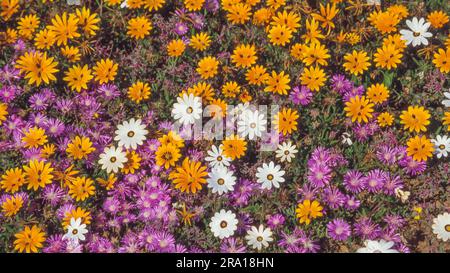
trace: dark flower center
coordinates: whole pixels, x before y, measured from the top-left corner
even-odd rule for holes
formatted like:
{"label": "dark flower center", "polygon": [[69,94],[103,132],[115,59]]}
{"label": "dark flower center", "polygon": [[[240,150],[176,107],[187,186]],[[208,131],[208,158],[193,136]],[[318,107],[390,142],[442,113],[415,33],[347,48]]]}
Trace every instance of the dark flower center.
{"label": "dark flower center", "polygon": [[227,223],[226,221],[221,221],[220,226],[222,228],[226,228],[228,224]]}

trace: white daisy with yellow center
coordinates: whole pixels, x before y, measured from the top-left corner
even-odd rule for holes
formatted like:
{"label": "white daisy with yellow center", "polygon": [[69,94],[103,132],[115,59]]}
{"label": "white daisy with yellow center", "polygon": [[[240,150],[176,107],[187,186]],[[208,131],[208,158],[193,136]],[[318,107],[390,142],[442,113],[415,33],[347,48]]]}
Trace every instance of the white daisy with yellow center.
{"label": "white daisy with yellow center", "polygon": [[278,145],[278,149],[276,151],[276,158],[279,158],[281,162],[286,162],[284,161],[291,162],[294,157],[295,159],[295,154],[299,151],[295,148],[297,147],[294,145],[289,141],[285,142],[281,143],[283,144]]}
{"label": "white daisy with yellow center", "polygon": [[108,173],[112,172],[117,173],[120,168],[123,168],[124,164],[128,160],[126,156],[126,154],[122,149],[122,147],[117,147],[111,146],[113,147],[106,147],[103,152],[100,156],[100,160],[98,161],[101,166],[101,168],[105,170],[106,168],[107,173]]}
{"label": "white daisy with yellow center", "polygon": [[217,193],[220,195],[234,190],[234,186],[236,182],[236,178],[233,174],[233,172],[228,170],[226,167],[220,166],[221,167],[216,167],[211,170],[208,174],[207,183],[208,183],[207,187],[212,189],[212,193]]}
{"label": "white daisy with yellow center", "polygon": [[264,247],[268,247],[269,243],[273,241],[272,234],[273,234],[270,228],[266,228],[261,224],[257,229],[256,226],[252,226],[250,230],[247,231],[247,236],[246,234],[245,238],[248,242],[248,245],[255,249],[261,250]]}
{"label": "white daisy with yellow center", "polygon": [[236,216],[231,210],[225,211],[223,208],[220,212],[216,212],[212,218],[211,219],[209,226],[211,230],[215,237],[217,237],[220,239],[228,238],[234,234],[234,233],[237,229],[238,219],[237,221]]}
{"label": "white daisy with yellow center", "polygon": [[226,167],[230,166],[231,158],[228,157],[223,154],[222,144],[218,147],[214,145],[212,145],[211,149],[207,151],[208,156],[204,158],[208,163],[211,168],[220,167]]}
{"label": "white daisy with yellow center", "polygon": [[257,182],[260,183],[262,188],[269,190],[273,188],[271,187],[279,188],[281,183],[285,182],[285,179],[283,177],[286,171],[282,170],[280,165],[276,165],[272,160],[269,164],[263,163],[262,167],[258,167],[257,170],[256,176],[257,178]]}
{"label": "white daisy with yellow center", "polygon": [[435,150],[434,153],[436,154],[437,158],[446,157],[447,157],[449,152],[450,152],[450,137],[449,139],[446,135],[442,136],[439,135],[435,137],[437,138],[430,140],[433,142]]}
{"label": "white daisy with yellow center", "polygon": [[246,110],[240,117],[237,123],[238,131],[239,135],[244,138],[248,137],[249,140],[253,140],[257,138],[262,136],[262,134],[266,129],[267,120],[265,119],[264,115],[257,111]]}
{"label": "white daisy with yellow center", "polygon": [[445,242],[447,242],[450,238],[450,214],[446,212],[437,216],[437,217],[433,219],[433,223],[432,228],[433,232],[437,237],[439,239]]}
{"label": "white daisy with yellow center", "polygon": [[118,125],[117,129],[115,132],[116,136],[115,136],[114,140],[118,141],[118,145],[127,148],[125,149],[130,149],[136,150],[138,145],[142,145],[145,140],[148,133],[148,130],[145,129],[145,126],[140,119],[135,120],[134,117],[128,121],[124,121],[122,124]]}
{"label": "white daisy with yellow center", "polygon": [[75,242],[82,241],[86,240],[85,239],[85,235],[88,231],[86,228],[86,224],[81,224],[82,219],[80,218],[76,218],[76,220],[73,216],[70,220],[70,223],[67,228],[67,232],[63,237],[63,239],[68,239]]}
{"label": "white daisy with yellow center", "polygon": [[177,97],[177,103],[174,104],[172,110],[172,117],[178,122],[184,125],[194,124],[196,120],[201,119],[202,109],[202,105],[201,98],[197,97],[192,94],[188,94],[184,93],[182,97]]}

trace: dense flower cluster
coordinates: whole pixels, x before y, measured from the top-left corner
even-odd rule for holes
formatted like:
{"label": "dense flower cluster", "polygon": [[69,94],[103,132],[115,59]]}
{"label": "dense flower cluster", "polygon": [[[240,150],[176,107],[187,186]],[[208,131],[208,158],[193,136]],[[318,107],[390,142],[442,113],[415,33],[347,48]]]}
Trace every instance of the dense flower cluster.
{"label": "dense flower cluster", "polygon": [[[368,1],[220,0],[0,0],[0,252],[411,252],[450,251],[449,176],[450,130],[450,7],[441,1]],[[212,137],[204,132],[195,138],[190,137],[197,124],[211,120],[227,129],[225,135]],[[265,112],[260,105],[276,106],[274,113]]]}

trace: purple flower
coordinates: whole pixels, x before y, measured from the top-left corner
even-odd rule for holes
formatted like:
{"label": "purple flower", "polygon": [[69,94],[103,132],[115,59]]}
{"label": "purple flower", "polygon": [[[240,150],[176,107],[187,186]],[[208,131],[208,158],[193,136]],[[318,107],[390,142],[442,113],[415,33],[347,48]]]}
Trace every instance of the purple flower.
{"label": "purple flower", "polygon": [[356,235],[361,236],[363,240],[369,239],[370,240],[376,239],[380,234],[381,230],[379,226],[375,223],[374,223],[368,218],[365,217],[358,220],[354,227],[354,231]]}
{"label": "purple flower", "polygon": [[68,203],[66,204],[65,204],[58,209],[56,214],[59,219],[63,219],[66,215],[68,213],[69,213],[76,208],[73,204]]}
{"label": "purple flower", "polygon": [[40,111],[45,110],[48,106],[48,104],[47,99],[45,95],[41,93],[38,93],[34,94],[29,98],[30,108],[34,110]]}
{"label": "purple flower", "polygon": [[400,189],[403,188],[403,182],[400,176],[395,175],[391,174],[387,174],[386,176],[385,183],[383,188],[383,192],[386,194],[390,195],[395,196],[395,193],[396,189]]}
{"label": "purple flower", "polygon": [[344,179],[343,183],[346,189],[347,190],[353,193],[358,193],[364,190],[364,183],[363,174],[360,172],[356,170],[352,170],[348,172],[344,175]]}
{"label": "purple flower", "polygon": [[117,183],[113,190],[110,191],[110,194],[122,200],[125,200],[127,196],[128,196],[131,194],[132,190],[128,184],[122,181],[118,183]]}
{"label": "purple flower", "polygon": [[372,130],[371,129],[368,124],[363,124],[357,123],[352,129],[356,138],[359,142],[364,142],[368,140],[373,134]]}
{"label": "purple flower", "polygon": [[35,160],[43,160],[42,155],[41,148],[30,148],[23,151],[22,152],[23,157],[28,161]]}
{"label": "purple flower", "polygon": [[304,184],[303,184],[302,188],[297,189],[297,193],[300,197],[300,201],[308,200],[312,200],[316,199],[316,196],[319,189],[310,184],[306,183]]}
{"label": "purple flower", "polygon": [[281,214],[277,214],[269,216],[268,217],[268,221],[267,223],[269,227],[273,230],[284,224],[285,220],[284,216]]}
{"label": "purple flower", "polygon": [[206,0],[204,6],[207,11],[209,11],[213,13],[215,13],[220,9],[220,5],[218,0]]}
{"label": "purple flower", "polygon": [[91,236],[90,240],[86,240],[88,241],[87,247],[89,251],[89,252],[102,253],[112,253],[116,252],[116,250],[114,246],[110,240],[106,238],[100,236],[96,234],[95,234]]}
{"label": "purple flower", "polygon": [[399,161],[399,164],[407,174],[414,176],[415,176],[424,172],[425,171],[427,166],[425,161],[419,161],[421,162],[416,161],[410,156],[405,156],[404,158]]}
{"label": "purple flower", "polygon": [[299,245],[301,238],[303,238],[305,236],[304,232],[296,227],[292,233],[287,233],[283,231],[281,233],[281,238],[278,242],[278,245],[285,248],[293,247],[297,247]]}
{"label": "purple flower", "polygon": [[20,70],[15,68],[14,65],[12,65],[6,64],[0,71],[0,82],[4,83],[6,82],[11,83],[13,80],[20,79]]}
{"label": "purple flower", "polygon": [[326,185],[328,185],[331,179],[331,170],[328,166],[324,165],[320,165],[318,164],[309,168],[309,173],[308,178],[307,176],[309,182],[316,187],[322,188]]}
{"label": "purple flower", "polygon": [[4,85],[0,90],[0,98],[3,102],[8,103],[12,101],[16,96],[19,90],[16,86],[8,86]]}
{"label": "purple flower", "polygon": [[305,235],[300,239],[299,245],[300,243],[300,247],[301,252],[306,253],[316,253],[318,252],[320,248],[319,244],[311,239]]}
{"label": "purple flower", "polygon": [[157,232],[155,237],[156,245],[156,250],[159,252],[164,252],[169,253],[167,252],[172,252],[175,247],[175,240],[172,234],[169,233],[164,231],[160,231],[158,232]]}
{"label": "purple flower", "polygon": [[151,252],[155,250],[157,246],[157,243],[156,234],[154,230],[150,228],[145,228],[147,229],[142,230],[138,236],[139,242],[139,246],[144,247],[146,251],[147,251]]}
{"label": "purple flower", "polygon": [[182,245],[178,244],[175,244],[175,247],[173,252],[176,253],[187,253],[188,251],[186,247]]}
{"label": "purple flower", "polygon": [[204,19],[203,15],[202,15],[198,13],[193,13],[189,14],[189,16],[192,20],[192,21],[194,28],[201,30],[204,26]]}
{"label": "purple flower", "polygon": [[240,179],[236,185],[235,186],[235,190],[231,193],[231,197],[235,200],[236,205],[241,206],[246,206],[248,203],[248,201],[251,196],[254,192],[256,188],[256,184],[251,181],[247,179]]}
{"label": "purple flower", "polygon": [[364,93],[365,91],[364,86],[360,85],[362,86],[357,87],[353,87],[348,90],[344,93],[343,98],[344,102],[350,101],[350,99],[356,97],[356,96],[360,96],[361,97]]}
{"label": "purple flower", "polygon": [[313,95],[311,91],[308,87],[302,85],[300,89],[297,85],[297,87],[294,87],[289,97],[292,102],[297,105],[300,104],[304,106],[309,104],[312,100],[312,97]]}
{"label": "purple flower", "polygon": [[19,132],[23,126],[24,124],[23,120],[21,118],[14,114],[12,114],[7,121],[4,122],[3,127],[7,133],[8,132],[10,134],[15,132]]}
{"label": "purple flower", "polygon": [[121,245],[118,250],[119,253],[136,253],[141,251],[139,244],[139,241],[137,235],[133,232],[129,231],[126,235],[124,235],[121,241]]}
{"label": "purple flower", "polygon": [[323,147],[318,147],[312,152],[311,157],[311,158],[308,162],[308,166],[319,165],[325,165],[330,166],[328,165],[331,158],[331,154],[329,150]]}
{"label": "purple flower", "polygon": [[397,243],[401,242],[401,238],[399,233],[398,233],[394,230],[388,229],[384,229],[381,234],[380,237],[380,239],[384,239],[386,241],[391,241]]}
{"label": "purple flower", "polygon": [[240,241],[233,237],[228,238],[224,239],[220,247],[220,251],[223,253],[245,253],[246,249],[246,248]]}
{"label": "purple flower", "polygon": [[350,195],[346,195],[345,197],[344,208],[348,210],[353,211],[359,208],[360,204],[360,201],[355,197]]}
{"label": "purple flower", "polygon": [[397,161],[397,156],[396,158],[397,153],[396,149],[391,147],[387,145],[382,145],[377,151],[376,156],[377,154],[377,157],[383,164],[392,165]]}
{"label": "purple flower", "polygon": [[63,237],[63,235],[59,234],[54,234],[56,235],[51,235],[47,238],[46,243],[47,246],[43,249],[43,252],[46,253],[60,253],[65,252],[65,251],[67,247],[67,241],[61,237]]}
{"label": "purple flower", "polygon": [[335,219],[327,224],[327,230],[328,234],[332,239],[340,241],[344,241],[348,239],[350,237],[351,233],[351,228],[349,224],[343,220],[339,218]]}
{"label": "purple flower", "polygon": [[43,197],[44,201],[49,203],[52,206],[56,206],[62,199],[65,196],[66,192],[57,185],[55,184],[51,184],[53,185],[46,186],[43,191]]}
{"label": "purple flower", "polygon": [[334,75],[331,80],[331,87],[333,91],[337,92],[342,95],[347,91],[351,90],[352,86],[353,86],[352,82],[347,79],[346,78],[344,75],[338,74],[336,75]]}
{"label": "purple flower", "polygon": [[116,85],[112,84],[103,84],[98,87],[97,91],[101,97],[105,99],[106,100],[110,100],[120,96],[120,94],[121,94]]}
{"label": "purple flower", "polygon": [[344,205],[345,199],[345,197],[343,193],[339,191],[339,189],[335,187],[329,187],[324,190],[323,194],[324,200],[331,209],[336,209]]}
{"label": "purple flower", "polygon": [[410,253],[410,249],[405,245],[403,243],[399,243],[397,249],[400,251],[398,252],[405,253]]}
{"label": "purple flower", "polygon": [[108,198],[107,198],[103,204],[103,209],[109,213],[113,214],[114,215],[118,213],[121,207],[121,206],[120,202],[117,199],[110,197]]}
{"label": "purple flower", "polygon": [[59,136],[64,132],[65,126],[59,119],[55,118],[48,118],[43,127],[49,135],[55,137]]}
{"label": "purple flower", "polygon": [[18,39],[14,45],[14,49],[19,52],[21,52],[25,50],[26,48],[26,44],[22,39]]}
{"label": "purple flower", "polygon": [[44,127],[48,119],[47,118],[44,114],[40,113],[32,113],[29,117],[29,121],[35,125],[40,127]]}
{"label": "purple flower", "polygon": [[64,114],[66,114],[70,112],[73,108],[74,107],[74,103],[73,100],[69,99],[64,99],[64,98],[56,101],[56,106],[57,110],[58,110]]}
{"label": "purple flower", "polygon": [[387,174],[387,173],[381,170],[377,169],[371,171],[369,171],[365,177],[365,184],[366,188],[369,192],[374,193],[380,192],[384,185],[386,180]]}
{"label": "purple flower", "polygon": [[396,230],[403,227],[406,223],[406,221],[403,217],[393,214],[395,215],[387,215],[383,218],[385,223],[387,224],[390,229]]}
{"label": "purple flower", "polygon": [[182,22],[177,22],[179,23],[176,23],[174,31],[176,32],[176,34],[180,35],[184,35],[188,32],[188,28],[186,24]]}

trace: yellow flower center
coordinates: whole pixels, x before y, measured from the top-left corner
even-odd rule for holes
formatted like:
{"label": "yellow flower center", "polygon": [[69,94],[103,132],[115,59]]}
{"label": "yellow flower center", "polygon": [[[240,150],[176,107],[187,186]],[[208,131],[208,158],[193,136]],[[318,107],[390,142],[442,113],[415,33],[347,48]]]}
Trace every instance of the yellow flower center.
{"label": "yellow flower center", "polygon": [[115,161],[116,163],[117,158],[113,156],[113,157],[110,158],[110,162],[114,163]]}
{"label": "yellow flower center", "polygon": [[272,179],[273,181],[274,177],[272,174],[268,174],[270,175],[267,175],[267,179],[271,181]]}
{"label": "yellow flower center", "polygon": [[127,136],[131,138],[132,137],[136,134],[135,133],[134,131],[129,131],[127,134]]}
{"label": "yellow flower center", "polygon": [[217,181],[217,182],[219,185],[223,185],[225,182],[223,178],[219,178]]}

